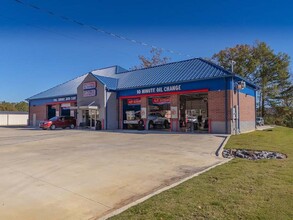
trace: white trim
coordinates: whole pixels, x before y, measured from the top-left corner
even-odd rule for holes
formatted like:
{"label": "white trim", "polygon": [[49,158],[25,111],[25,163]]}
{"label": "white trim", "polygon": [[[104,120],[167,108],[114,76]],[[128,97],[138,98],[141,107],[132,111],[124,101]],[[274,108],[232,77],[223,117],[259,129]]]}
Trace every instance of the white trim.
{"label": "white trim", "polygon": [[69,108],[72,110],[98,110],[99,109],[98,106],[73,106]]}

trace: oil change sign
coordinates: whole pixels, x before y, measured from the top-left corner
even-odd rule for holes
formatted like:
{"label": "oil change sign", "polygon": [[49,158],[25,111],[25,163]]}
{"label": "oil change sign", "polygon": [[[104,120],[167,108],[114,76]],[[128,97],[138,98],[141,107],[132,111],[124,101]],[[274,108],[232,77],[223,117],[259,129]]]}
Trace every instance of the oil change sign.
{"label": "oil change sign", "polygon": [[157,87],[142,89],[138,89],[137,92],[138,95],[143,94],[161,93],[170,92],[181,91],[181,85],[174,85],[170,86],[167,86]]}

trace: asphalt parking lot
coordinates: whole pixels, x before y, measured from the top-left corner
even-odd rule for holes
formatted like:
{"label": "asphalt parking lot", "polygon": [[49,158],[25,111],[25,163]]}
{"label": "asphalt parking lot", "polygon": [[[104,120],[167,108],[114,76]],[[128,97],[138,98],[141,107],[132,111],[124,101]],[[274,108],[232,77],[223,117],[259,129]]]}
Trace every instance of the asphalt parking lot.
{"label": "asphalt parking lot", "polygon": [[213,165],[221,163],[224,159],[215,156],[215,152],[225,138],[219,136],[203,134],[183,134],[153,133],[149,134],[143,133],[102,132],[77,130],[63,130],[47,131],[24,128],[2,128],[0,130],[0,219],[95,219],[161,188],[209,167]]}

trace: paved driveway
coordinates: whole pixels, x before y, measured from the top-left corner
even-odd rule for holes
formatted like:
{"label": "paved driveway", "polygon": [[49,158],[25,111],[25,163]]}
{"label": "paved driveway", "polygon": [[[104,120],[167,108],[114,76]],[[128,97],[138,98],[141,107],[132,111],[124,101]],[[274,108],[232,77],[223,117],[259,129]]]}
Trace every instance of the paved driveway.
{"label": "paved driveway", "polygon": [[62,130],[48,131],[28,129],[0,128],[0,219],[89,219],[102,216],[120,207],[187,176],[223,161],[224,160],[213,155],[224,138],[211,135],[199,134],[140,134],[112,132],[104,132],[73,130]]}

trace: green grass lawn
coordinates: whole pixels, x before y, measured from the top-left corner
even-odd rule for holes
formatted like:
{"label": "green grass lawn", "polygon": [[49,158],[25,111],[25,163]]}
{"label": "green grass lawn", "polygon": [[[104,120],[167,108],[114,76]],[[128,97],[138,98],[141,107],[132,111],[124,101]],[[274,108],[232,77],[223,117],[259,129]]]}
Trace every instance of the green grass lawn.
{"label": "green grass lawn", "polygon": [[287,154],[288,158],[283,160],[267,160],[253,161],[241,159],[235,159],[221,166],[215,168],[172,189],[164,192],[146,201],[127,210],[119,215],[110,219],[157,219],[161,220],[166,219],[251,219],[293,219],[293,129],[278,127],[270,131],[258,131],[231,137],[225,148],[239,148],[259,150],[268,150],[281,152]]}

